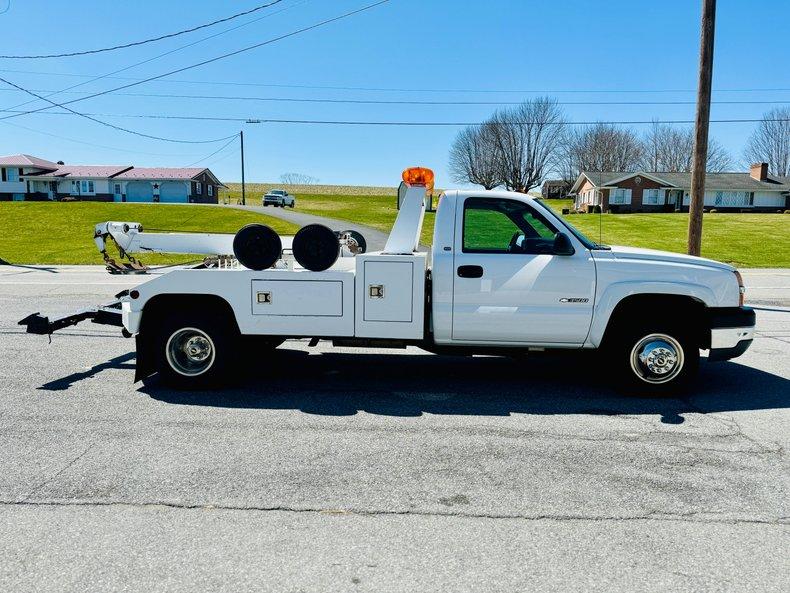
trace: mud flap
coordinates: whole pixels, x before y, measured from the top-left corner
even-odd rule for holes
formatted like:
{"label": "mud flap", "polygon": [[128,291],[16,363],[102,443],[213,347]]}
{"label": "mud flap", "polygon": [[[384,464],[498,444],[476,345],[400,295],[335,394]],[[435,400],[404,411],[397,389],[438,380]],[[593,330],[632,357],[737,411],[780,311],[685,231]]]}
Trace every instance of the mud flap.
{"label": "mud flap", "polygon": [[145,334],[139,333],[135,336],[136,348],[136,364],[134,382],[140,381],[148,377],[156,372],[156,363],[154,354],[152,341],[146,338]]}

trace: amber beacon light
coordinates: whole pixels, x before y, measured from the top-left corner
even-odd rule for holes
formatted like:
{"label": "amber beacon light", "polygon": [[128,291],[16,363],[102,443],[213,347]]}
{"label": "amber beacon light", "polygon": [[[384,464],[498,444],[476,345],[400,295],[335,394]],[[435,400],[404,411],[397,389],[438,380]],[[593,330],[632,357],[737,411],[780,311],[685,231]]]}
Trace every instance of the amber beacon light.
{"label": "amber beacon light", "polygon": [[430,169],[422,167],[412,167],[404,170],[402,174],[402,179],[404,183],[414,186],[417,185],[421,185],[432,188],[434,183],[434,172]]}

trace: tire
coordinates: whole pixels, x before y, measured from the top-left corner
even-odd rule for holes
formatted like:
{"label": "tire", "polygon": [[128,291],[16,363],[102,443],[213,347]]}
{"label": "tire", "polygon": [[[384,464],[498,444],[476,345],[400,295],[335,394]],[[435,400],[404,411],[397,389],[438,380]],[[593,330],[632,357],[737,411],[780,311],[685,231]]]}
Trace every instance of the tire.
{"label": "tire", "polygon": [[700,353],[699,346],[692,333],[676,323],[658,320],[649,322],[634,323],[634,319],[627,319],[611,338],[608,347],[604,348],[604,364],[615,364],[620,386],[630,393],[650,395],[669,395],[682,393],[690,387],[696,377],[699,366]]}
{"label": "tire", "polygon": [[243,265],[252,270],[264,270],[270,268],[280,258],[282,251],[282,243],[278,234],[270,226],[254,223],[245,226],[236,233],[233,243],[234,256]]}
{"label": "tire", "polygon": [[165,319],[158,330],[153,343],[155,363],[163,382],[176,389],[191,390],[212,389],[227,383],[233,374],[233,364],[237,357],[235,347],[239,340],[235,327],[223,316],[208,315],[201,311],[187,311]]}
{"label": "tire", "polygon": [[323,225],[317,224],[311,224],[300,229],[293,238],[292,249],[294,257],[301,266],[312,271],[322,271],[331,267],[337,259],[340,253],[340,244],[337,236],[334,231]]}

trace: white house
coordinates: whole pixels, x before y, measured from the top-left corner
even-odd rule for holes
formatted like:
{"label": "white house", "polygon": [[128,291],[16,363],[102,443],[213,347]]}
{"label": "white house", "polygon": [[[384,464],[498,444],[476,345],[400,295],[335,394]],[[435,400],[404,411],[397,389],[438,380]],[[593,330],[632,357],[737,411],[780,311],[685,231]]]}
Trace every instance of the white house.
{"label": "white house", "polygon": [[57,169],[59,165],[50,161],[23,154],[0,157],[0,200],[24,200],[27,193],[27,185],[25,179],[26,175],[41,173]]}
{"label": "white house", "polygon": [[65,165],[61,163],[54,163],[26,155],[0,157],[3,178],[0,184],[0,200],[56,200],[67,198],[89,201],[146,202],[217,203],[218,191],[223,185],[208,168],[143,168],[130,165]]}

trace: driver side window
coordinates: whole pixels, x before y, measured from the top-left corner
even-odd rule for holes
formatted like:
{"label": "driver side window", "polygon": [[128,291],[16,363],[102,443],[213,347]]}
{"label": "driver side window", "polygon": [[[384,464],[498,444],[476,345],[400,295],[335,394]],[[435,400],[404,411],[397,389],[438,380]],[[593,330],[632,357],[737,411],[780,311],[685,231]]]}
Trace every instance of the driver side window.
{"label": "driver side window", "polygon": [[515,200],[499,198],[468,198],[464,204],[463,233],[463,252],[479,253],[550,253],[556,231],[541,215],[526,204]]}

